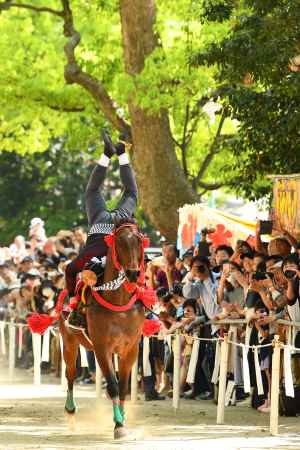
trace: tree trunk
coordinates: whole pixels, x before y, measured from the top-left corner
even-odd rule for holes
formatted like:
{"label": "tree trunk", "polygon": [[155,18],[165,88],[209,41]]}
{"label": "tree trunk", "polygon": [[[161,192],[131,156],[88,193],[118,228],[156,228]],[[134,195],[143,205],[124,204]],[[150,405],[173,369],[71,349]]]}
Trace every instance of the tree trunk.
{"label": "tree trunk", "polygon": [[[136,170],[140,194],[141,204],[154,226],[165,236],[172,241],[176,239],[178,220],[178,208],[187,203],[192,203],[198,200],[196,196],[184,175],[176,156],[170,129],[169,119],[166,111],[162,110],[158,113],[152,113],[139,107],[135,102],[133,94],[129,102],[129,110],[134,148],[133,164]],[[120,0],[120,8],[125,66],[126,72],[132,77],[142,72],[146,58],[155,48],[158,44],[157,37],[154,33],[153,26],[155,22],[155,5],[154,0]]]}

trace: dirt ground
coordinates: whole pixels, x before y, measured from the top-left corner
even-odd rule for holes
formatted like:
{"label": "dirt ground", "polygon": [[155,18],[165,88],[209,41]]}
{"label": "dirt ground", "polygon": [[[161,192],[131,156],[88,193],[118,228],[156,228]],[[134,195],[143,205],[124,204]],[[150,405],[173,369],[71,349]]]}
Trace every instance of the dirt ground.
{"label": "dirt ground", "polygon": [[245,406],[227,407],[226,412],[226,425],[216,426],[216,407],[211,401],[182,401],[179,411],[175,414],[170,400],[159,402],[145,402],[141,400],[135,405],[127,404],[127,424],[131,437],[122,441],[113,441],[112,436],[112,418],[110,402],[104,398],[96,399],[94,386],[76,386],[75,393],[78,409],[76,423],[71,427],[64,414],[63,406],[65,394],[55,378],[50,376],[42,376],[42,387],[32,386],[32,371],[16,370],[14,383],[8,384],[8,373],[5,361],[0,359],[0,449],[58,449],[151,450],[213,449],[218,448],[222,450],[281,449],[300,449],[300,418],[280,418],[280,437],[270,437],[268,430],[269,416],[260,414]]}

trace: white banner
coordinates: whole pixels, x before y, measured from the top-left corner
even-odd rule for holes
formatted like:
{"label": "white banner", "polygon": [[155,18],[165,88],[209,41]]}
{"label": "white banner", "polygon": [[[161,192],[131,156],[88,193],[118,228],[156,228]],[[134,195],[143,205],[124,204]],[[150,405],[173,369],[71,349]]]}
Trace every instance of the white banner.
{"label": "white banner", "polygon": [[194,340],[192,350],[189,366],[187,376],[186,382],[190,384],[193,384],[195,379],[196,368],[197,364],[199,351],[200,341],[198,340]]}
{"label": "white banner", "polygon": [[284,372],[285,386],[285,390],[286,396],[294,398],[294,389],[292,372],[291,365],[291,355],[289,346],[285,346],[284,349]]}
{"label": "white banner", "polygon": [[244,346],[242,347],[243,363],[243,373],[244,385],[244,389],[245,393],[250,393],[251,389],[250,384],[250,377],[248,361],[247,355],[248,353],[248,349]]}
{"label": "white banner", "polygon": [[50,331],[48,328],[43,335],[42,350],[42,362],[49,362],[50,360],[50,353],[49,349],[50,345]]}
{"label": "white banner", "polygon": [[80,351],[81,367],[88,367],[88,363],[87,358],[86,350],[81,344],[79,347]]}
{"label": "white banner", "polygon": [[151,376],[152,374],[151,366],[149,358],[150,350],[150,344],[149,337],[146,337],[146,335],[143,339],[143,376]]}

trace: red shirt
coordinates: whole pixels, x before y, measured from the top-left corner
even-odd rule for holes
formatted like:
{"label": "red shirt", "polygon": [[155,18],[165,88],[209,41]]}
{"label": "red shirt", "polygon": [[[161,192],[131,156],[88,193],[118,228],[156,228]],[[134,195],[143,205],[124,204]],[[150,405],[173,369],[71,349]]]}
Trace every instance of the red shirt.
{"label": "red shirt", "polygon": [[[168,282],[166,273],[162,270],[159,270],[156,277],[159,287],[163,287],[169,290]],[[181,282],[182,276],[181,277],[181,272],[174,268],[172,272],[172,275],[173,283],[177,283]]]}

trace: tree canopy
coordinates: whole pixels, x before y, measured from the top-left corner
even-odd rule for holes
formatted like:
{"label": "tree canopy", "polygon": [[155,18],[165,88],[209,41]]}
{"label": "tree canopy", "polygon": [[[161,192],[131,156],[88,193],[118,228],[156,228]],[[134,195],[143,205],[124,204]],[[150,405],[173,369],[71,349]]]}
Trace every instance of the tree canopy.
{"label": "tree canopy", "polygon": [[134,143],[133,158],[141,194],[141,203],[152,222],[161,232],[171,238],[175,237],[177,208],[186,202],[196,201],[208,191],[224,186],[252,198],[264,195],[271,188],[264,175],[299,170],[298,95],[299,74],[296,67],[299,39],[299,3],[280,0],[265,1],[203,0],[120,0],[70,1],[66,0],[0,1],[0,53],[1,57],[0,74],[0,151],[25,155],[48,151],[53,141],[63,139],[65,148],[77,157],[92,147],[99,148],[99,126],[107,125],[114,132],[130,129]]}
{"label": "tree canopy", "polygon": [[[259,198],[270,191],[270,183],[265,176],[269,174],[296,173],[300,171],[300,136],[299,131],[300,109],[300,73],[300,1],[276,0],[267,1],[257,0],[246,0],[242,2],[236,2],[237,8],[232,8],[233,1],[219,1],[215,3],[216,11],[221,4],[231,7],[229,18],[231,25],[229,34],[219,43],[213,43],[204,52],[201,50],[194,53],[194,62],[204,67],[217,65],[218,69],[217,73],[218,85],[222,92],[221,96],[230,111],[232,119],[238,120],[238,130],[231,142],[231,152],[234,157],[227,166],[232,179],[231,183],[237,191],[250,198]],[[228,8],[223,17],[220,13],[217,19],[221,21],[228,18]]]}

